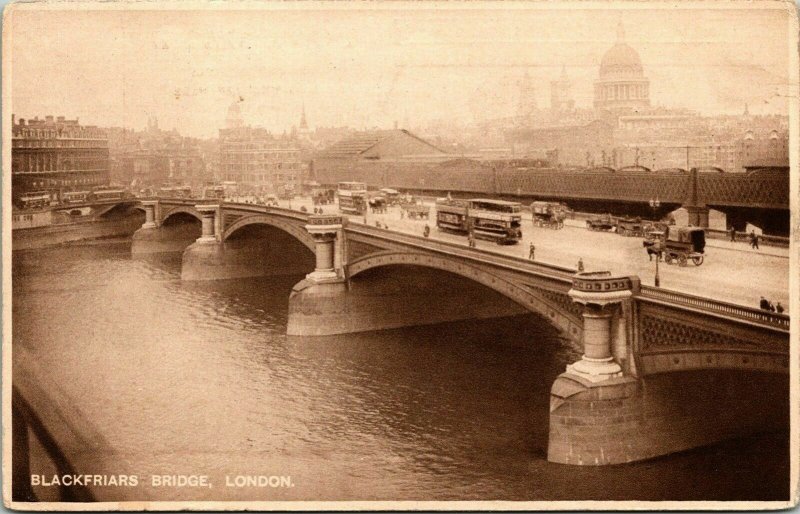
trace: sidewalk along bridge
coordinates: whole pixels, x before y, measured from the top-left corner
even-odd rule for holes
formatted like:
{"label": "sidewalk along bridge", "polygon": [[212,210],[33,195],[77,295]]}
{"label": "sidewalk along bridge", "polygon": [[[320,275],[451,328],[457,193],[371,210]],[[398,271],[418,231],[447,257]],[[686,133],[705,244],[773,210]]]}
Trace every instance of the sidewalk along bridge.
{"label": "sidewalk along bridge", "polygon": [[[558,376],[551,388],[549,426],[548,460],[575,465],[607,465],[647,459],[759,431],[788,428],[789,316],[639,284],[639,277],[618,275],[607,271],[575,273],[572,269],[538,263],[442,241],[354,223],[338,215],[313,215],[288,209],[248,204],[200,202],[188,199],[148,199],[136,205],[145,212],[145,223],[133,236],[132,253],[137,256],[166,251],[181,251],[183,280],[207,280],[298,272],[303,267],[307,273],[294,287],[288,299],[288,335],[311,337],[531,312],[582,351],[582,357]],[[14,382],[15,414],[14,447],[26,451],[28,434],[45,434],[63,460],[80,447],[66,435],[60,443],[53,434],[64,434],[60,418],[49,416],[40,390],[25,379]],[[24,465],[15,474],[25,475]]]}

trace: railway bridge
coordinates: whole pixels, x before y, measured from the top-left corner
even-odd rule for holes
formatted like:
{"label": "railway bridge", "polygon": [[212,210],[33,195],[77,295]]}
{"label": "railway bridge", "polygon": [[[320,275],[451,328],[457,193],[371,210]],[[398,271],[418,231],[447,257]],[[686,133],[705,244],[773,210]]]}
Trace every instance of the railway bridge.
{"label": "railway bridge", "polygon": [[[535,313],[584,354],[581,359],[568,366],[551,387],[549,461],[588,465],[614,464],[645,459],[769,428],[788,427],[789,316],[643,285],[636,276],[618,276],[606,271],[576,273],[571,269],[538,263],[455,244],[355,223],[337,215],[313,215],[289,209],[256,205],[161,199],[140,201],[146,216],[144,225],[133,237],[132,252],[136,255],[165,251],[182,251],[182,279],[205,280],[287,273],[308,272],[289,295],[288,335],[322,336],[482,317]],[[191,221],[200,231],[192,235],[174,230],[176,218]]]}
{"label": "railway bridge", "polygon": [[477,162],[467,159],[455,159],[437,164],[414,164],[377,161],[348,161],[335,165],[328,163],[315,168],[316,181],[333,186],[339,181],[350,180],[363,182],[374,188],[389,187],[441,196],[449,194],[469,196],[498,196],[509,199],[548,200],[564,202],[575,210],[590,212],[609,212],[619,215],[637,215],[643,217],[660,217],[683,206],[688,211],[691,224],[707,227],[710,208],[725,213],[728,226],[742,232],[749,222],[768,234],[785,236],[789,235],[789,167],[754,167],[740,173],[730,173],[718,168],[666,169],[652,170],[642,166],[632,166],[616,169],[605,167],[572,170],[551,168],[517,167],[513,162],[502,165]]}

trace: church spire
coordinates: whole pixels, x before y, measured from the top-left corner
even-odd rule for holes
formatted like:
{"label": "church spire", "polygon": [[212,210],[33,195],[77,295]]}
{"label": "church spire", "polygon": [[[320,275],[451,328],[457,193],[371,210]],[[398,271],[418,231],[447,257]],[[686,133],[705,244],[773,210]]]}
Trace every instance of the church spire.
{"label": "church spire", "polygon": [[302,108],[302,110],[300,123],[299,128],[303,130],[309,129],[307,124],[305,106],[303,101]]}

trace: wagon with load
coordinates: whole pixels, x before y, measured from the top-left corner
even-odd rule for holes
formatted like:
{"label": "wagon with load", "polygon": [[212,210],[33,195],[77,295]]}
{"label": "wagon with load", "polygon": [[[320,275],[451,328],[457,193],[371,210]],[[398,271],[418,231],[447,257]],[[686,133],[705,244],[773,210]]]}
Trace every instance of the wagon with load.
{"label": "wagon with load", "polygon": [[532,219],[534,226],[556,229],[561,229],[564,225],[564,221],[567,217],[568,209],[565,205],[558,203],[536,201],[531,204]]}
{"label": "wagon with load", "polygon": [[410,219],[429,219],[430,213],[430,207],[425,205],[413,203],[401,203],[401,208],[405,214],[406,217]]}
{"label": "wagon with load", "polygon": [[703,228],[690,226],[677,228],[671,227],[666,232],[654,231],[647,233],[643,244],[649,256],[655,255],[658,259],[662,258],[668,264],[676,263],[680,266],[686,266],[690,260],[695,266],[699,266],[704,262],[705,232]]}
{"label": "wagon with load", "polygon": [[586,220],[586,225],[589,230],[598,231],[607,231],[613,229],[616,225],[613,219],[610,214],[603,214],[605,215],[595,216],[590,218]]}
{"label": "wagon with load", "polygon": [[616,232],[617,234],[628,237],[643,237],[645,232],[645,225],[640,218],[621,218],[617,219]]}

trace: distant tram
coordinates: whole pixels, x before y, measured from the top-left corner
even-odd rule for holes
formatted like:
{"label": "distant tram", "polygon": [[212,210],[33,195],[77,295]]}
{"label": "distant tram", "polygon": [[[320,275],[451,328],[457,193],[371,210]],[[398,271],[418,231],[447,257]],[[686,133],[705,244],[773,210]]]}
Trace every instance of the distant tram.
{"label": "distant tram", "polygon": [[90,191],[71,191],[62,193],[62,201],[65,203],[81,203],[86,201],[90,197],[91,193]]}
{"label": "distant tram", "polygon": [[203,198],[206,199],[220,200],[223,201],[225,200],[225,190],[224,186],[220,185],[210,185],[205,187],[203,194]]}
{"label": "distant tram", "polygon": [[90,201],[119,200],[127,199],[132,197],[132,194],[127,190],[122,188],[106,187],[101,188],[97,188],[87,195],[86,199]]}
{"label": "distant tram", "polygon": [[158,196],[164,198],[191,198],[193,195],[192,188],[189,186],[175,186],[173,187],[161,187],[158,192]]}
{"label": "distant tram", "polygon": [[522,236],[521,225],[521,205],[515,202],[487,199],[455,200],[451,199],[441,199],[436,201],[437,217],[437,229],[444,231],[466,234],[472,233],[476,239],[492,240],[498,244],[515,244],[519,242]]}
{"label": "distant tram", "polygon": [[46,191],[33,191],[25,194],[20,197],[19,200],[20,207],[24,209],[35,209],[49,206],[51,202],[51,194]]}
{"label": "distant tram", "polygon": [[367,184],[359,182],[340,182],[338,185],[338,194],[339,208],[340,212],[347,214],[353,214],[360,215],[366,213],[367,199]]}

